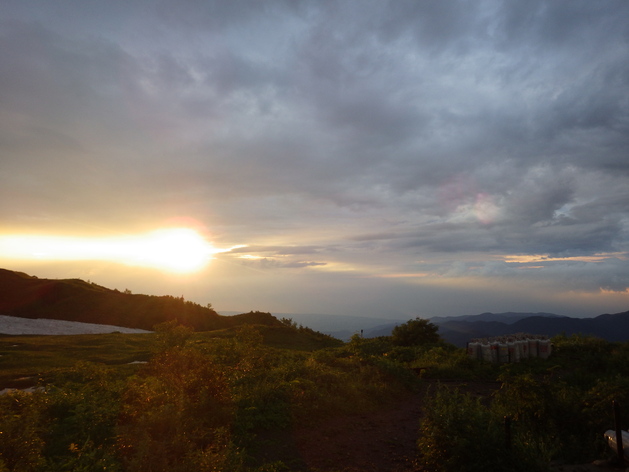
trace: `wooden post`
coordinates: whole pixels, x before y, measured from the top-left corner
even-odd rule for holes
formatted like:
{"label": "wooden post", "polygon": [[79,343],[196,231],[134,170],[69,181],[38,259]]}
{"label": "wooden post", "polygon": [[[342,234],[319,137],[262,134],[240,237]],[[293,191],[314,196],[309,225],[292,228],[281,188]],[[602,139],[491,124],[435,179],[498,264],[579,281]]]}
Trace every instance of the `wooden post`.
{"label": "wooden post", "polygon": [[511,435],[511,417],[509,416],[504,416],[504,420],[505,442],[505,448],[508,452],[511,448],[511,442],[512,444]]}
{"label": "wooden post", "polygon": [[613,407],[615,428],[617,448],[618,463],[622,466],[625,462],[622,435],[621,421],[620,416],[620,408],[618,402],[615,400],[612,401]]}

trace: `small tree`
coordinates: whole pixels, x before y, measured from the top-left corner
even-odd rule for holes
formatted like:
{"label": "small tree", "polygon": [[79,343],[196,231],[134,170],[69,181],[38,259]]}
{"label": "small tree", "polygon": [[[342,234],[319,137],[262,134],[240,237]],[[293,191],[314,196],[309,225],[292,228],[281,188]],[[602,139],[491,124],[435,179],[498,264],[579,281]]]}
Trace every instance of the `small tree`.
{"label": "small tree", "polygon": [[156,334],[156,350],[159,351],[170,349],[176,347],[183,347],[192,335],[194,331],[190,327],[179,324],[177,318],[154,325],[153,328]]}
{"label": "small tree", "polygon": [[439,327],[425,319],[416,318],[396,327],[392,330],[392,341],[395,345],[402,346],[411,346],[415,345],[437,343],[440,341],[440,337],[437,332]]}

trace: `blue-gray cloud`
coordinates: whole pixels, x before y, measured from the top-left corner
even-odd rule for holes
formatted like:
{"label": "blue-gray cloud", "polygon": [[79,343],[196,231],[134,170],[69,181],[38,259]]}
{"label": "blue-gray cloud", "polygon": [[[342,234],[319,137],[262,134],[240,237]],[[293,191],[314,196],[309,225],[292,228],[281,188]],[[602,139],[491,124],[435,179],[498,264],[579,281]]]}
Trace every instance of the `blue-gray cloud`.
{"label": "blue-gray cloud", "polygon": [[[484,261],[476,277],[496,270],[491,258],[501,254],[577,257],[614,252],[621,262],[627,258],[629,235],[629,96],[629,5],[622,1],[450,2],[185,1],[90,4],[71,2],[12,2],[0,23],[0,217],[9,225],[31,225],[33,221],[95,222],[103,228],[145,225],[181,216],[194,218],[211,227],[218,244],[251,244],[230,254],[252,254],[276,268],[311,269],[355,268],[357,276],[423,270],[435,274],[453,274],[451,259]],[[585,285],[619,290],[628,285],[619,263],[608,261],[609,281],[597,272]],[[572,282],[572,272],[591,274],[604,265],[570,265],[553,262],[552,280]],[[529,269],[546,277],[550,270]]]}

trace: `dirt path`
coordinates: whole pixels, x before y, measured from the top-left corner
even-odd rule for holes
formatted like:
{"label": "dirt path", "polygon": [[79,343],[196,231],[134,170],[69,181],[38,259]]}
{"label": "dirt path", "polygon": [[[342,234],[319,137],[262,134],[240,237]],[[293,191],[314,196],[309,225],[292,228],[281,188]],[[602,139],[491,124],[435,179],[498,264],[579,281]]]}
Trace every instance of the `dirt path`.
{"label": "dirt path", "polygon": [[425,388],[421,392],[405,395],[389,405],[384,405],[378,410],[359,415],[346,415],[315,421],[313,425],[297,427],[289,431],[267,432],[257,438],[258,449],[256,456],[266,462],[282,461],[290,471],[325,472],[407,472],[422,470],[416,466],[417,452],[417,441],[421,411]]}
{"label": "dirt path", "polygon": [[[423,470],[419,464],[417,442],[424,400],[432,381],[426,381],[418,392],[410,393],[375,411],[359,415],[343,416],[325,419],[312,426],[295,428],[291,431],[272,434],[263,439],[269,446],[265,454],[268,461],[280,460],[286,464],[291,471],[342,472],[414,472]],[[495,382],[452,382],[444,381],[452,386],[462,388],[471,393],[481,396],[488,395],[500,385]]]}
{"label": "dirt path", "polygon": [[[420,422],[425,396],[431,382],[427,382],[418,393],[407,395],[393,403],[376,411],[360,415],[343,416],[325,419],[314,426],[302,427],[269,435],[262,440],[268,447],[266,457],[268,461],[282,461],[291,471],[318,472],[419,472],[423,470],[420,464],[417,446]],[[495,382],[452,382],[451,385],[462,389],[471,394],[486,398],[500,385]],[[597,461],[598,463],[578,465],[557,465],[551,469],[558,472],[602,472],[613,470],[606,461]]]}
{"label": "dirt path", "polygon": [[372,413],[363,415],[329,419],[315,428],[304,428],[294,432],[295,444],[303,462],[308,468],[322,472],[329,471],[352,472],[356,471],[373,472],[407,472],[421,470],[417,466],[417,441],[423,393],[417,393],[404,398],[391,407]]}

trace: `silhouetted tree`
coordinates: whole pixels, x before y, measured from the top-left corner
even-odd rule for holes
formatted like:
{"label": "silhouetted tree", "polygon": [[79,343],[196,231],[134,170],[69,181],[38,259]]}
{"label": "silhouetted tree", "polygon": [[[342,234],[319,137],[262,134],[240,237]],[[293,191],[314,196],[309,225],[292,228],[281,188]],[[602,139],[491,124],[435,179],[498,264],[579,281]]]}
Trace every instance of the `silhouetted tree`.
{"label": "silhouetted tree", "polygon": [[402,346],[410,346],[424,344],[436,343],[440,341],[440,337],[437,332],[439,327],[425,319],[422,319],[417,317],[401,325],[396,326],[392,332],[392,341],[395,345]]}

